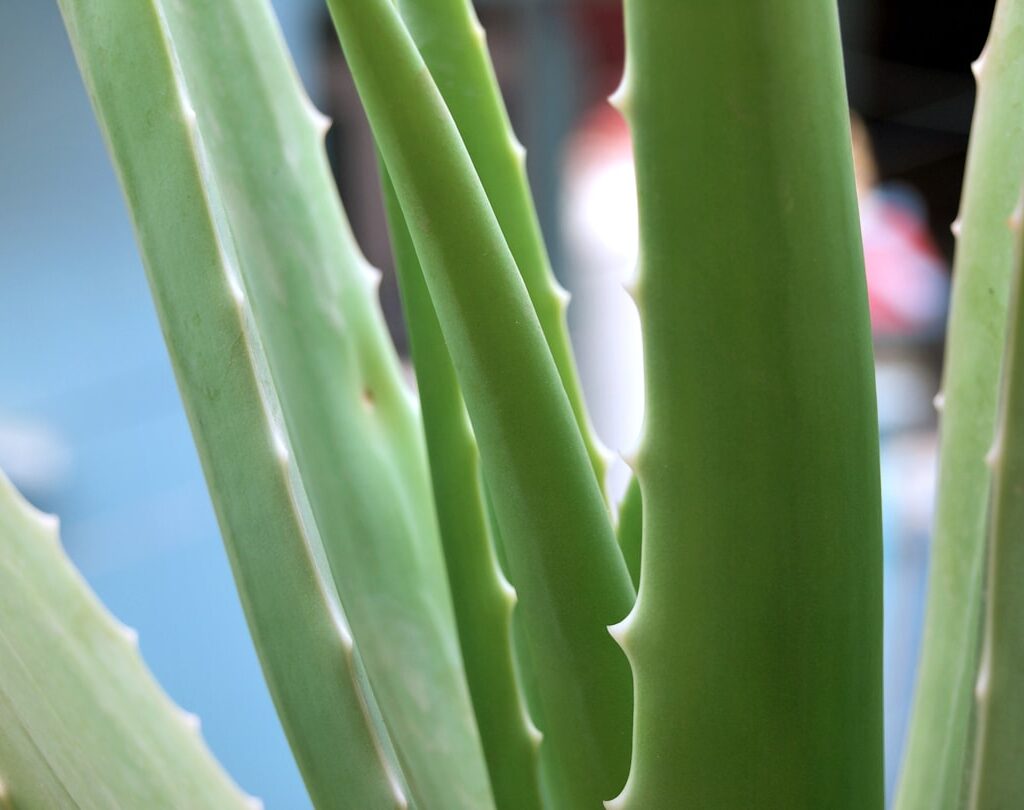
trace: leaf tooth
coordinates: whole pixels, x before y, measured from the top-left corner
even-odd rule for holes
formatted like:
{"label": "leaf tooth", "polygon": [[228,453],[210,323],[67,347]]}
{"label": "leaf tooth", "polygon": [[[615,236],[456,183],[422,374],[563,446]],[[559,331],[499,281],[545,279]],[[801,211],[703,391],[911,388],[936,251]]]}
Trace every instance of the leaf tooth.
{"label": "leaf tooth", "polygon": [[632,788],[633,780],[634,782],[632,769],[621,792],[613,799],[604,802],[605,810],[626,810],[633,805]]}
{"label": "leaf tooth", "polygon": [[637,272],[621,282],[621,288],[632,301],[639,311],[641,308],[641,275]]}
{"label": "leaf tooth", "polygon": [[544,738],[543,732],[537,727],[529,713],[524,706],[523,713],[523,721],[529,741],[534,750],[539,750]]}
{"label": "leaf tooth", "polygon": [[240,309],[246,305],[246,297],[243,285],[238,275],[232,271],[226,274],[230,293],[233,300]]}
{"label": "leaf tooth", "polygon": [[555,299],[560,310],[563,314],[567,310],[572,298],[572,293],[560,284],[552,281],[552,294]]}
{"label": "leaf tooth", "polygon": [[339,641],[346,655],[350,660],[354,657],[355,651],[355,647],[353,637],[347,619],[341,611],[340,605],[334,600],[330,600],[328,605],[335,628],[338,634]]}
{"label": "leaf tooth", "polygon": [[1008,220],[1008,226],[1013,233],[1019,236],[1022,231],[1022,224],[1024,224],[1024,200],[1020,200],[1015,206]]}
{"label": "leaf tooth", "polygon": [[978,57],[971,64],[971,70],[976,82],[980,82],[982,79],[987,59],[988,45],[987,42]]}
{"label": "leaf tooth", "polygon": [[487,34],[486,30],[480,22],[475,12],[470,15],[470,22],[473,39],[482,47],[486,47],[487,39]]}
{"label": "leaf tooth", "polygon": [[622,460],[634,475],[638,476],[641,463],[641,453],[637,449],[619,453]]}
{"label": "leaf tooth", "polygon": [[202,726],[201,719],[198,715],[182,708],[178,706],[179,717],[184,725],[191,733],[200,734]]}
{"label": "leaf tooth", "polygon": [[318,109],[306,93],[302,92],[301,102],[307,117],[321,141],[325,137],[333,122],[331,118]]}
{"label": "leaf tooth", "polygon": [[400,810],[408,810],[409,806],[408,799],[396,775],[391,767],[386,767],[386,773],[396,806]]}
{"label": "leaf tooth", "polygon": [[496,576],[502,600],[509,612],[515,607],[518,602],[518,594],[515,588],[504,575],[501,571],[496,571]]}
{"label": "leaf tooth", "polygon": [[991,689],[991,663],[986,655],[979,667],[977,679],[975,685],[975,699],[978,704],[983,704],[988,701]]}
{"label": "leaf tooth", "polygon": [[631,73],[627,62],[627,65],[623,72],[623,75],[617,88],[608,98],[609,104],[619,112],[627,121],[630,119],[632,111],[632,84],[630,80]]}
{"label": "leaf tooth", "polygon": [[639,612],[640,598],[636,602],[626,617],[616,624],[607,627],[609,633],[626,655],[633,667],[635,677],[636,668],[633,662],[636,643],[635,637],[637,632],[636,628]]}
{"label": "leaf tooth", "polygon": [[137,630],[117,620],[112,617],[112,621],[116,632],[124,641],[130,647],[137,650],[139,646],[139,635]]}
{"label": "leaf tooth", "polygon": [[382,273],[380,269],[367,262],[363,265],[365,278],[369,287],[375,294],[379,292],[382,279]]}
{"label": "leaf tooth", "polygon": [[1003,456],[1003,443],[1000,437],[997,437],[995,441],[989,450],[985,457],[985,463],[990,470],[995,471],[1000,467]]}
{"label": "leaf tooth", "polygon": [[290,460],[290,454],[287,441],[283,430],[281,426],[275,422],[272,422],[271,433],[272,442],[275,455],[280,463],[284,465],[288,464]]}
{"label": "leaf tooth", "polygon": [[525,171],[527,155],[527,150],[525,146],[510,130],[509,135],[509,147],[515,159],[516,163],[521,170]]}

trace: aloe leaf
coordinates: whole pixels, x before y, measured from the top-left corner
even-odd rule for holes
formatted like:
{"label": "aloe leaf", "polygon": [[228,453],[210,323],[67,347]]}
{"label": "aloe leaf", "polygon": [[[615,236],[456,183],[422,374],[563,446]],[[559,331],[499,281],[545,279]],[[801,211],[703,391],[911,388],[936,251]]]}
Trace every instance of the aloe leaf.
{"label": "aloe leaf", "polygon": [[56,519],[33,510],[0,472],[0,794],[0,802],[23,810],[139,808],[158,810],[251,810],[261,804],[239,790],[208,752],[199,735],[197,718],[176,707],[158,686],[139,655],[135,633],[114,620],[89,589],[60,547]]}
{"label": "aloe leaf", "polygon": [[[413,400],[404,385],[375,300],[374,274],[358,253],[339,204],[321,144],[324,122],[303,94],[266,3],[166,1],[156,7],[167,27],[184,83],[177,91],[195,115],[205,172],[223,203],[224,227],[231,235],[240,278],[237,293],[252,309],[255,336],[263,349],[286,429],[281,440],[294,461],[357,647],[399,760],[411,802],[425,808],[488,807],[492,799],[462,667],[438,541],[421,434]],[[123,2],[116,13],[129,15]]]}
{"label": "aloe leaf", "polygon": [[975,692],[977,707],[977,728],[974,736],[973,777],[970,810],[1006,810],[1024,806],[1024,774],[1020,759],[1024,723],[1024,701],[1021,694],[1024,681],[1024,496],[1024,295],[1020,211],[1016,217],[1017,257],[1009,309],[1008,332],[1001,387],[1002,391],[994,442],[986,459],[991,471],[992,498],[989,519],[984,643]]}
{"label": "aloe leaf", "polygon": [[525,166],[526,152],[513,133],[486,45],[486,35],[477,18],[470,0],[396,0],[400,13],[455,122],[525,284],[577,420],[598,481],[604,491],[608,457],[590,424],[569,338],[566,317],[568,295],[554,277],[529,188]]}
{"label": "aloe leaf", "polygon": [[157,7],[147,3],[105,7],[106,13],[84,13],[82,4],[68,0],[62,8],[84,77],[127,193],[155,299],[246,613],[269,687],[314,804],[319,808],[383,808],[404,806],[398,779],[382,752],[387,744],[367,713],[374,697],[361,682],[353,645],[343,621],[332,583],[317,568],[315,527],[301,515],[301,492],[293,477],[276,418],[277,408],[245,305],[238,295],[233,245],[224,225],[215,186],[205,173],[198,135]]}
{"label": "aloe leaf", "polygon": [[642,551],[642,497],[639,480],[634,476],[630,481],[619,508],[617,535],[620,548],[635,587],[639,587]]}
{"label": "aloe leaf", "polygon": [[492,541],[480,474],[478,452],[454,370],[429,295],[409,232],[386,171],[382,169],[384,196],[402,301],[417,377],[436,508],[465,668],[497,807],[502,810],[538,810],[542,807],[538,777],[539,734],[528,716],[518,684],[511,635],[511,621],[516,595],[501,572]]}
{"label": "aloe leaf", "polygon": [[631,703],[629,666],[605,629],[628,611],[634,594],[575,418],[523,281],[458,131],[422,59],[389,0],[329,0],[329,8],[405,217],[460,385],[480,451],[482,468],[506,551],[530,645],[545,725],[542,729],[559,765],[558,774],[572,796],[571,807],[598,807],[622,785],[628,760]]}
{"label": "aloe leaf", "polygon": [[985,463],[996,421],[1001,356],[1005,341],[1007,303],[1012,272],[1013,240],[1006,224],[1019,195],[1024,162],[1024,1],[998,0],[987,46],[974,66],[979,83],[959,217],[953,228],[958,237],[954,268],[940,416],[940,452],[934,535],[932,542],[925,624],[914,704],[896,807],[900,810],[950,810],[960,807],[969,782],[968,740],[979,649],[986,526],[991,474]]}
{"label": "aloe leaf", "polygon": [[617,101],[632,128],[636,162],[640,221],[639,307],[643,329],[648,408],[636,468],[643,495],[643,552],[640,591],[634,611],[615,631],[633,664],[636,698],[633,762],[625,790],[609,807],[629,810],[688,807],[716,810],[759,807],[867,810],[882,807],[882,568],[877,424],[868,315],[835,3],[790,1],[770,3],[626,0],[627,70]]}
{"label": "aloe leaf", "polygon": [[[299,470],[345,612],[414,801],[423,808],[486,808],[492,803],[485,763],[465,680],[437,530],[422,433],[415,404],[402,378],[376,302],[377,277],[359,254],[340,209],[322,145],[324,123],[301,90],[267,5],[248,2],[168,2],[164,9],[181,57],[184,74],[235,240],[245,292],[250,299]],[[237,66],[225,75],[224,64]]]}

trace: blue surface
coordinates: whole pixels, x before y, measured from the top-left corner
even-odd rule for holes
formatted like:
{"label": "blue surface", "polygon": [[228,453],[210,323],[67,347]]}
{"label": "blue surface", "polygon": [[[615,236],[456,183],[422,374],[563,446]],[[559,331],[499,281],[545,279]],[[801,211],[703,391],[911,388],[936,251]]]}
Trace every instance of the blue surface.
{"label": "blue surface", "polygon": [[[142,653],[162,684],[178,703],[201,716],[206,741],[238,782],[265,801],[268,810],[302,810],[310,806],[267,693],[245,625],[159,330],[121,195],[81,83],[55,3],[5,0],[0,5],[0,282],[0,430],[9,436],[28,424],[63,461],[41,475],[17,475],[36,461],[8,443],[0,461],[38,506],[61,516],[66,549],[105,603],[123,621],[139,631]],[[302,71],[308,75],[315,41],[311,15],[318,5],[296,1],[277,3]]]}

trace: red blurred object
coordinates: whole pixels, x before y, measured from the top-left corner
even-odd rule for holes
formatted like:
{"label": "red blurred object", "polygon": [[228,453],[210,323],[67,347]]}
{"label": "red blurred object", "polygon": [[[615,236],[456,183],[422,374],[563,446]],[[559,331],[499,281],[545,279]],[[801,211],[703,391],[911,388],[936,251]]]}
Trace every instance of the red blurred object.
{"label": "red blurred object", "polygon": [[928,230],[927,223],[920,206],[910,192],[887,190],[883,187],[873,189],[861,197],[860,205],[870,313],[874,334],[881,336],[907,336],[933,333],[942,326],[947,301],[948,279],[945,264]]}

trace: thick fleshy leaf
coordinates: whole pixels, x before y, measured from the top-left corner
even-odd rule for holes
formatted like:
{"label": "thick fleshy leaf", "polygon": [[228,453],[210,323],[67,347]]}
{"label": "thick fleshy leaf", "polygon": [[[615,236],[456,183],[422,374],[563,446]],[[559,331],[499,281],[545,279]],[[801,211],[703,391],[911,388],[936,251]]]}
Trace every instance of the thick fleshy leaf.
{"label": "thick fleshy leaf", "polygon": [[895,807],[899,810],[958,810],[970,783],[969,737],[980,639],[986,528],[992,474],[985,462],[996,424],[1001,358],[1005,342],[1007,305],[1012,270],[1013,238],[1006,224],[1017,201],[1024,167],[1024,1],[999,0],[986,49],[975,64],[978,88],[959,217],[953,228],[957,241],[940,405],[940,457],[924,631],[914,702]]}
{"label": "thick fleshy leaf", "polygon": [[[110,138],[136,221],[171,348],[261,656],[314,801],[325,807],[387,807],[404,801],[387,764],[389,742],[375,721],[377,710],[393,740],[409,800],[423,807],[486,807],[491,800],[486,771],[463,674],[438,541],[418,417],[386,335],[375,298],[374,275],[359,255],[340,209],[321,142],[323,123],[300,88],[267,4],[210,2],[84,3],[67,0],[69,24],[92,88]],[[349,629],[342,628],[336,597],[343,606]],[[329,560],[330,577],[322,577],[322,558]]]}
{"label": "thick fleshy leaf", "polygon": [[624,793],[610,806],[625,810],[775,808],[878,810],[882,807],[881,556],[878,439],[869,325],[835,3],[794,0],[753,4],[740,0],[626,0],[627,70],[617,101],[631,126],[636,159],[641,261],[637,296],[643,331],[647,395],[644,431],[635,467],[644,502],[640,590],[635,609],[615,631],[633,665],[636,693],[633,763]]}
{"label": "thick fleshy leaf", "polygon": [[631,696],[629,665],[605,629],[626,614],[635,594],[613,534],[611,521],[578,425],[523,280],[452,117],[390,0],[329,0],[329,8],[405,218],[461,388],[480,452],[482,469],[518,596],[542,708],[545,744],[552,746],[559,786],[569,807],[598,807],[622,786],[628,761]]}
{"label": "thick fleshy leaf", "polygon": [[157,810],[252,810],[261,804],[240,791],[214,760],[200,738],[198,719],[175,706],[155,682],[139,655],[136,636],[105,610],[60,548],[57,519],[34,511],[0,472],[0,805],[26,810],[142,808]]}

